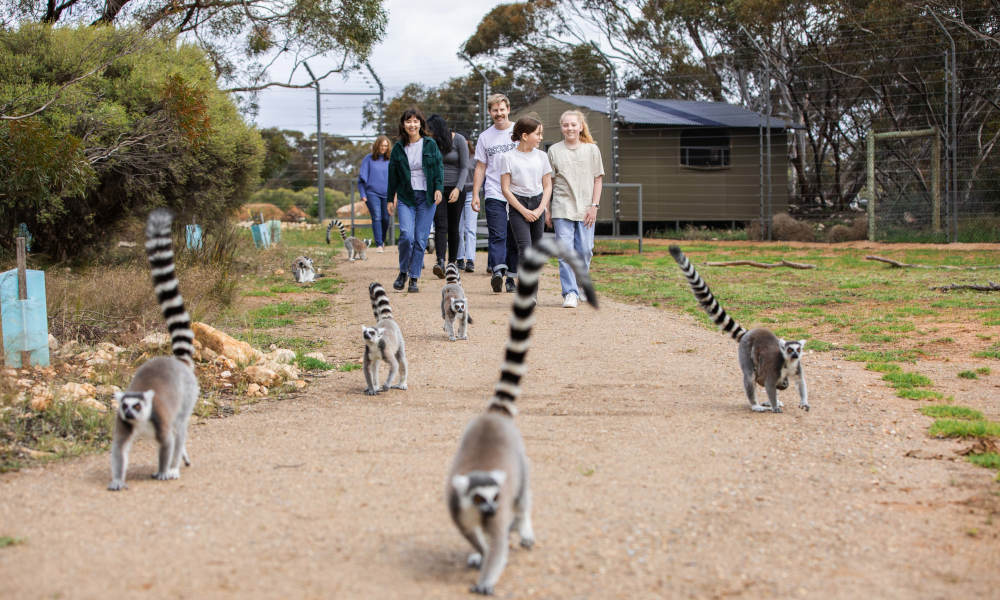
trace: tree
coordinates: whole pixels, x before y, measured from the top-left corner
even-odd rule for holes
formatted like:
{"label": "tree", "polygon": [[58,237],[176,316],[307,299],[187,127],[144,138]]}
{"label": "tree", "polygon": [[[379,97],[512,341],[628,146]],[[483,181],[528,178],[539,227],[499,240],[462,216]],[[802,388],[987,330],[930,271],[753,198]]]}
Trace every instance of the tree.
{"label": "tree", "polygon": [[[261,131],[267,148],[262,175],[265,188],[287,188],[296,191],[317,185],[316,134],[306,135],[300,131],[269,128]],[[324,134],[324,156],[325,186],[349,195],[356,179],[363,156],[370,152],[370,142],[355,142],[343,136]]]}
{"label": "tree", "polygon": [[[113,59],[95,74],[62,91],[45,110],[25,119],[0,121],[0,145],[12,151],[0,153],[0,232],[10,232],[18,222],[25,222],[42,249],[63,257],[105,243],[105,229],[134,213],[145,214],[152,206],[167,205],[179,213],[182,219],[196,219],[210,227],[224,219],[248,196],[260,173],[263,146],[259,134],[243,121],[229,95],[218,90],[211,65],[202,51],[191,45],[178,45],[171,39],[146,39],[136,51]],[[50,97],[69,73],[93,70],[105,57],[84,52],[87,48],[110,47],[122,32],[108,27],[53,28],[45,25],[26,25],[15,31],[0,31],[0,106],[13,114],[23,114],[41,98]],[[0,233],[0,245],[10,248],[12,239]]]}
{"label": "tree", "polygon": [[309,84],[291,84],[291,75],[283,81],[269,81],[269,68],[280,60],[291,62],[292,74],[307,59],[321,55],[340,57],[337,65],[319,78],[351,68],[366,59],[372,47],[384,34],[387,17],[380,0],[297,0],[293,2],[208,0],[26,0],[4,4],[0,9],[0,21],[8,27],[16,23],[77,24],[107,25],[157,35],[175,35],[202,48],[212,60],[217,76],[229,85],[228,91],[256,91],[270,86],[303,87]]}

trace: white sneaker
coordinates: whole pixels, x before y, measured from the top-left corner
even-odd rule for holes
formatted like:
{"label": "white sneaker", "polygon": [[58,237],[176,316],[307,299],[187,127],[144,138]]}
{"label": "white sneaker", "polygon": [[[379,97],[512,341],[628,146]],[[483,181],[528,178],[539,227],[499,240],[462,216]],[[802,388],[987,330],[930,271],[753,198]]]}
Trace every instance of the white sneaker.
{"label": "white sneaker", "polygon": [[563,302],[562,307],[567,308],[577,308],[579,299],[577,293],[571,292],[565,296]]}
{"label": "white sneaker", "polygon": [[384,247],[382,246],[378,246],[376,251],[379,253],[384,253]]}

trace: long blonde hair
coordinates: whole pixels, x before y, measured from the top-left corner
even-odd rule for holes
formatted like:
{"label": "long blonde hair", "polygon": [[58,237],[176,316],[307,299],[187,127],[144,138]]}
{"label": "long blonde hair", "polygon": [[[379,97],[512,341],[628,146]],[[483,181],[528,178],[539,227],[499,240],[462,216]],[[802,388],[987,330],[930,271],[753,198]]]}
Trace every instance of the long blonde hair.
{"label": "long blonde hair", "polygon": [[379,148],[384,141],[391,150],[392,142],[386,135],[379,135],[373,143],[371,150],[371,155],[374,160],[383,159],[388,160],[390,156],[389,150],[384,153],[379,152]]}
{"label": "long blonde hair", "polygon": [[581,130],[579,136],[580,140],[585,143],[596,143],[591,134],[584,114],[580,110],[574,109],[570,109],[562,113],[559,120],[560,124],[565,117],[569,115],[572,115],[577,117],[581,125]]}

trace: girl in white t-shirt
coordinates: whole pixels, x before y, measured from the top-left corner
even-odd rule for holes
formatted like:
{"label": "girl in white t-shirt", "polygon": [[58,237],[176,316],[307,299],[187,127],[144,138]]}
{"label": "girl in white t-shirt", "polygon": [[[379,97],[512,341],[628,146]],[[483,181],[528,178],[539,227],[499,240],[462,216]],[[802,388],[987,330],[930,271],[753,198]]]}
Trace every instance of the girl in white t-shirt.
{"label": "girl in white t-shirt", "polygon": [[542,238],[545,222],[545,214],[548,207],[552,191],[552,170],[547,154],[538,148],[543,138],[543,128],[541,122],[531,117],[522,117],[515,124],[510,138],[518,144],[514,150],[502,155],[500,164],[501,190],[509,205],[509,222],[519,250],[519,256],[523,256],[523,252]]}

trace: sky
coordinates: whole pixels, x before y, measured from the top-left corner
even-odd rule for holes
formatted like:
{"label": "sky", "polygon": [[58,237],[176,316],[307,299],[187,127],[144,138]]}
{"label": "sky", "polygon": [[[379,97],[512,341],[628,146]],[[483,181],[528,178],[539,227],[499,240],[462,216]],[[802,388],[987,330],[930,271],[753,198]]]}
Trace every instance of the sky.
{"label": "sky", "polygon": [[[432,87],[469,72],[470,65],[456,56],[461,44],[472,35],[483,16],[503,1],[491,0],[384,0],[383,5],[389,17],[384,40],[374,47],[369,62],[384,85],[386,102],[406,85],[413,82]],[[366,69],[345,79],[337,75],[330,76],[321,83],[321,92],[374,92],[372,96],[346,95],[321,95],[322,132],[351,136],[372,135],[372,130],[363,130],[361,126],[361,109],[364,102],[377,98],[378,88],[368,75]],[[272,88],[261,92],[259,113],[253,121],[261,128],[273,127],[316,133],[316,94],[314,88],[294,89]],[[336,61],[317,58],[308,62],[316,75],[335,66]],[[288,74],[276,69],[271,73],[274,80],[285,80]],[[294,82],[303,83],[309,80],[305,71],[295,74]],[[478,102],[478,98],[470,98],[470,102]]]}

